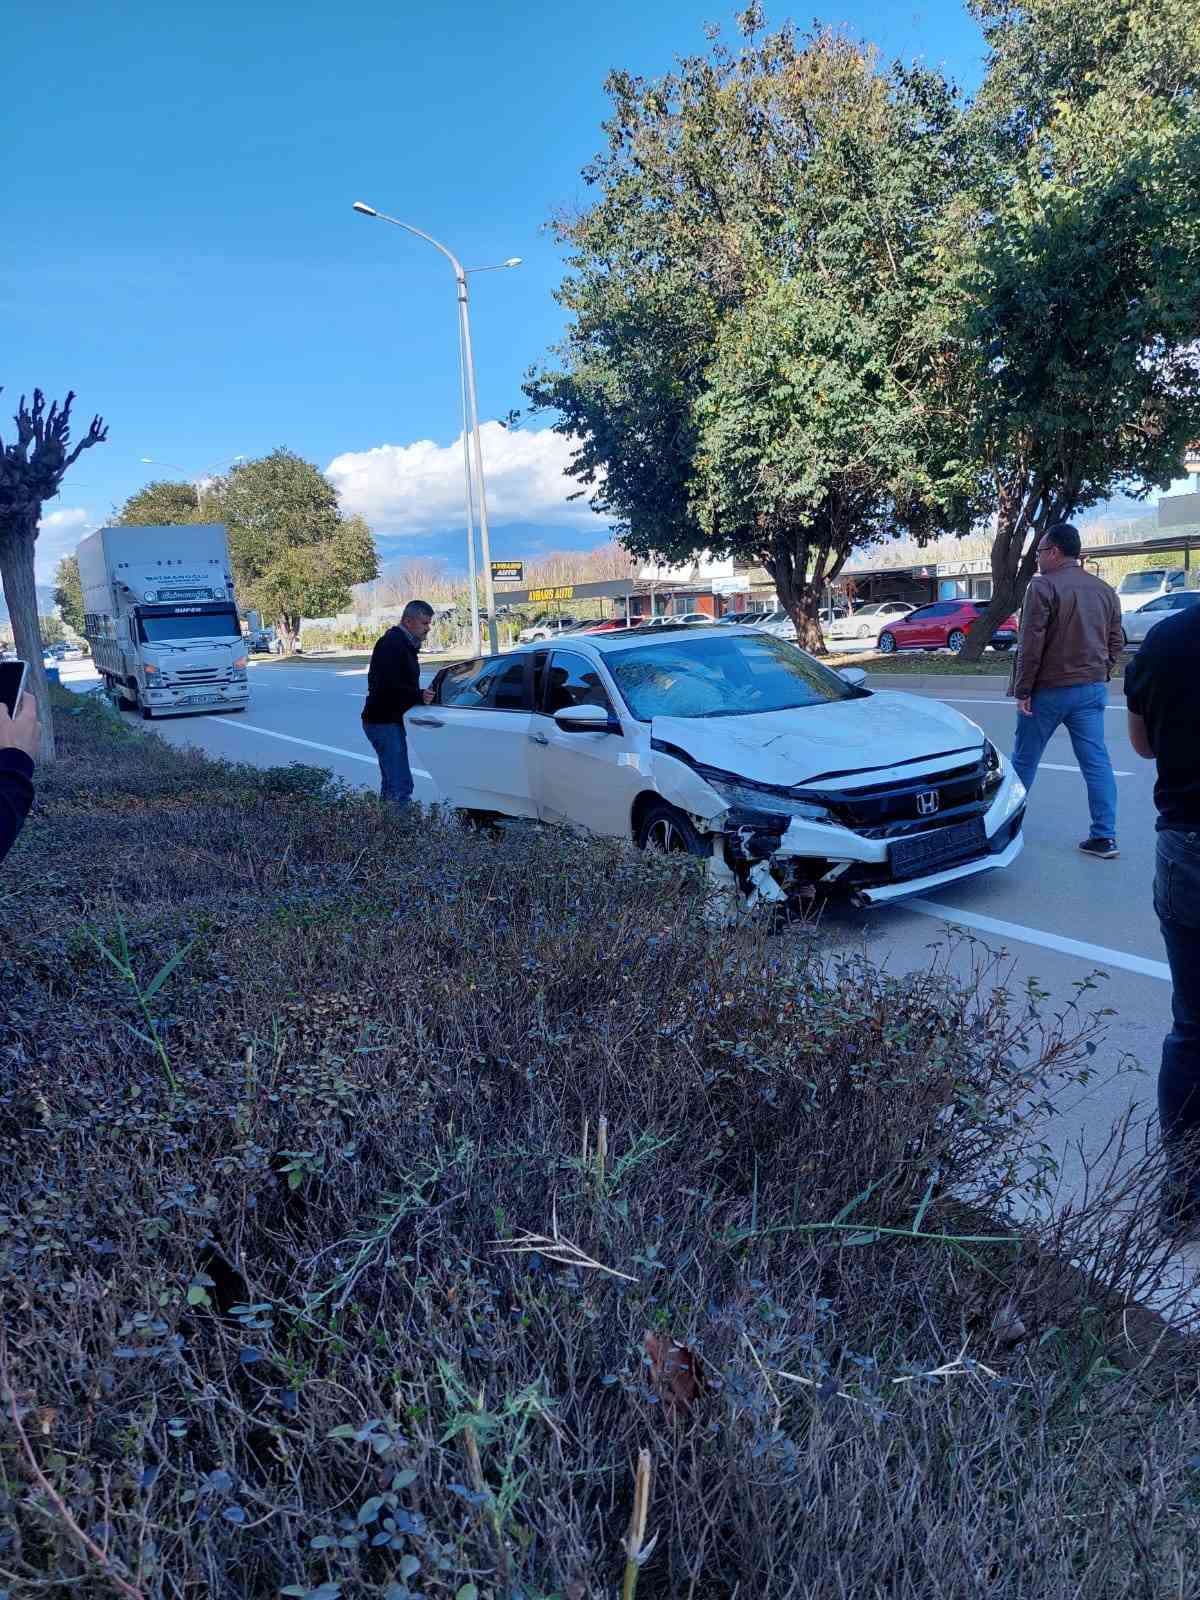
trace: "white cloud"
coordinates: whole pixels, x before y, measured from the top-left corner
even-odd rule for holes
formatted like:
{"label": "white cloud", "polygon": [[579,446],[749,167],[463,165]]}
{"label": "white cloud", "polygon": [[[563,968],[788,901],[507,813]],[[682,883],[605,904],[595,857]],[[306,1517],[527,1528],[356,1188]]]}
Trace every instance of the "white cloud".
{"label": "white cloud", "polygon": [[[344,511],[362,515],[378,533],[417,535],[453,530],[463,527],[465,496],[462,436],[444,447],[429,439],[405,445],[385,445],[336,457],[324,470],[337,489]],[[590,510],[586,501],[567,499],[580,486],[568,473],[574,441],[549,430],[510,431],[497,422],[488,422],[480,428],[490,524],[591,525],[601,535],[607,524]]]}
{"label": "white cloud", "polygon": [[73,554],[82,536],[94,524],[89,510],[77,507],[56,509],[42,518],[39,524],[39,535],[35,545],[35,570],[37,582],[46,585],[51,584],[59,561],[66,555]]}

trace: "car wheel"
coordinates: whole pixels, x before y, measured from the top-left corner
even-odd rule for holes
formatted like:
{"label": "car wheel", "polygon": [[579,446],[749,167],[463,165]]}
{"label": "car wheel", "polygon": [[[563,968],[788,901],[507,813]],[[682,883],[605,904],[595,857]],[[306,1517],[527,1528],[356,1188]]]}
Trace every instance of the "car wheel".
{"label": "car wheel", "polygon": [[954,629],[949,635],[947,641],[947,645],[950,650],[956,654],[960,652],[966,643],[966,634],[960,629]]}
{"label": "car wheel", "polygon": [[993,648],[1000,652],[1006,652],[1012,648],[1012,641],[1001,641],[999,642],[993,642]]}
{"label": "car wheel", "polygon": [[685,853],[700,857],[710,856],[712,852],[712,841],[702,837],[687,817],[680,811],[664,802],[657,802],[649,806],[639,821],[636,832],[636,842],[639,848],[657,850],[665,854]]}
{"label": "car wheel", "polygon": [[895,653],[897,648],[895,637],[891,632],[885,631],[880,635],[878,643],[880,652],[885,655]]}

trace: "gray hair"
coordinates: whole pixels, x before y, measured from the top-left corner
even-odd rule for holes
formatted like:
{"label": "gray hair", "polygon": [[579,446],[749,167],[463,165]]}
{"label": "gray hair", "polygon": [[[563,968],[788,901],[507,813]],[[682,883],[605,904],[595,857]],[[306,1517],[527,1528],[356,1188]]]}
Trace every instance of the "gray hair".
{"label": "gray hair", "polygon": [[428,603],[423,600],[417,599],[407,603],[402,614],[401,623],[405,623],[411,618],[423,618],[431,620],[434,616],[434,608]]}

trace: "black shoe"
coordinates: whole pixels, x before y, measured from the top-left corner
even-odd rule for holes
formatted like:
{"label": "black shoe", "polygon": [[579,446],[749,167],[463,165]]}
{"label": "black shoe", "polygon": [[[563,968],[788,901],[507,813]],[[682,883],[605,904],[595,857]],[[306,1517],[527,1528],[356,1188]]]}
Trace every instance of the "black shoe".
{"label": "black shoe", "polygon": [[1096,838],[1090,838],[1080,843],[1079,848],[1085,854],[1098,859],[1114,859],[1120,854],[1116,841],[1112,839]]}

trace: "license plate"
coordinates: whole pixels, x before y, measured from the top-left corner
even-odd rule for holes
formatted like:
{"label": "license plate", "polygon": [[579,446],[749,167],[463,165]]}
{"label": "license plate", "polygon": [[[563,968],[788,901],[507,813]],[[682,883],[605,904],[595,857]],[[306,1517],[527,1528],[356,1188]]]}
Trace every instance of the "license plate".
{"label": "license plate", "polygon": [[187,698],[189,704],[208,704],[217,703],[221,697],[213,694],[203,694],[199,695],[192,695]]}
{"label": "license plate", "polygon": [[934,830],[892,842],[889,851],[889,867],[894,878],[902,880],[920,876],[977,857],[987,850],[987,836],[982,818],[975,818],[968,822]]}

